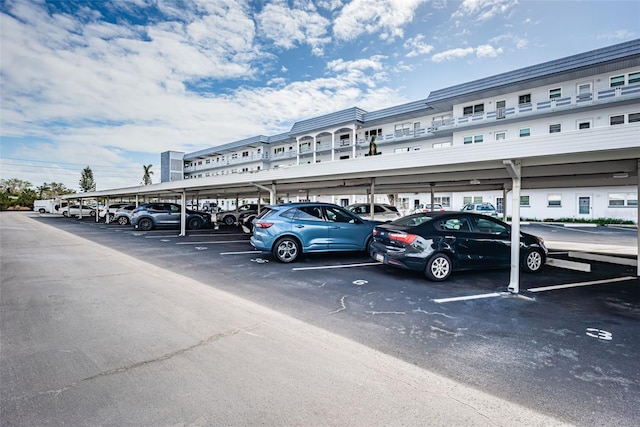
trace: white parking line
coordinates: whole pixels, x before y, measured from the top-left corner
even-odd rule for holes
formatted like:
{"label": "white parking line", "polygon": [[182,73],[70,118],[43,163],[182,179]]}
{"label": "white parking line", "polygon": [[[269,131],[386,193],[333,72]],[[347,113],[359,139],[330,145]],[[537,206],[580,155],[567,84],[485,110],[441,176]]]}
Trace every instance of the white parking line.
{"label": "white parking line", "polygon": [[328,266],[310,267],[306,267],[294,268],[291,270],[296,271],[310,270],[331,269],[358,267],[377,265],[381,265],[381,263],[377,262],[373,262],[371,263],[354,264],[342,265]]}
{"label": "white parking line", "polygon": [[177,245],[191,245],[210,244],[214,244],[231,243],[248,242],[248,240],[230,240],[226,241],[212,241],[192,242],[179,242],[175,244]]}
{"label": "white parking line", "polygon": [[624,277],[617,278],[598,280],[594,281],[573,283],[569,284],[557,285],[527,289],[527,291],[532,292],[541,292],[545,291],[562,289],[578,287],[589,286],[603,284],[618,282],[626,281],[635,279],[637,277],[631,276],[626,276]]}
{"label": "white parking line", "polygon": [[230,252],[223,252],[219,254],[221,255],[229,255],[248,254],[252,254],[261,253],[263,252],[259,251],[255,250],[257,251],[248,251]]}
{"label": "white parking line", "polygon": [[433,299],[434,302],[439,303],[444,303],[448,302],[461,301],[479,299],[497,297],[509,294],[508,292],[502,292],[500,293],[491,293],[475,295],[456,297],[449,298]]}

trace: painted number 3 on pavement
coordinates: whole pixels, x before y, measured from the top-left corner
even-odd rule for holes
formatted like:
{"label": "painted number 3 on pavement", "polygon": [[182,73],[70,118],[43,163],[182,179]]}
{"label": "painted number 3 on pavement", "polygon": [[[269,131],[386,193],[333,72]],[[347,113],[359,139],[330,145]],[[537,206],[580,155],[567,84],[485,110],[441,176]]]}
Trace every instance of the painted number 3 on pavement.
{"label": "painted number 3 on pavement", "polygon": [[603,340],[612,340],[612,333],[610,332],[594,328],[587,328],[587,330],[586,335]]}

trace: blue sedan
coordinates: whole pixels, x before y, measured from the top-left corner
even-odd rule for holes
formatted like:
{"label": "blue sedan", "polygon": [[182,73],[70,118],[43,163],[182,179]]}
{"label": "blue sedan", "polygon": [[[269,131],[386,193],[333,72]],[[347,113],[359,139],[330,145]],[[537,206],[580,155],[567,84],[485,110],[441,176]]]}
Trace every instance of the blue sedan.
{"label": "blue sedan", "polygon": [[253,234],[250,240],[251,244],[258,250],[265,252],[271,252],[278,261],[286,263],[295,261],[302,253],[344,251],[368,251],[374,227],[381,222],[364,220],[356,215],[341,207],[334,204],[308,202],[304,203],[290,203],[267,206],[253,222]]}

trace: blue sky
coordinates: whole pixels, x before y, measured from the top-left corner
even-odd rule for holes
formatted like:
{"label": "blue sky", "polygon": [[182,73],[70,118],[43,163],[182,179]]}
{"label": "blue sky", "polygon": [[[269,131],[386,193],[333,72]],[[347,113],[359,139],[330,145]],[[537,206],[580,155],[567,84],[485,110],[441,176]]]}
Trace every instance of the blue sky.
{"label": "blue sky", "polygon": [[45,182],[60,182],[77,190],[82,168],[92,167],[98,190],[134,186],[142,181],[142,164],[153,164],[154,182],[160,182],[160,152],[172,150],[189,152],[261,134],[272,135],[288,131],[294,122],[355,106],[371,111],[427,97],[429,92],[476,79],[634,39],[640,38],[640,1],[392,0],[246,1],[236,0],[28,0],[0,0],[0,75],[1,79],[0,144],[0,177],[25,179],[37,186]]}

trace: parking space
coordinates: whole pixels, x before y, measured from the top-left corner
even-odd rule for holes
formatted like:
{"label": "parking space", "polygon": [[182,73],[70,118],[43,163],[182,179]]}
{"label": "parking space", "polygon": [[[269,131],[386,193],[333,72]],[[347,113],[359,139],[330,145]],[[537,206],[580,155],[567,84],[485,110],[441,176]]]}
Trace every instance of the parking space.
{"label": "parking space", "polygon": [[629,419],[639,419],[640,378],[636,357],[640,349],[636,334],[640,323],[640,285],[634,263],[622,264],[576,256],[587,253],[632,260],[627,251],[637,251],[636,230],[619,227],[576,228],[550,224],[523,225],[523,230],[546,238],[553,259],[590,265],[588,271],[549,265],[539,274],[521,274],[521,294],[517,296],[504,292],[509,282],[509,270],[455,272],[447,282],[429,282],[419,273],[392,268],[374,262],[364,253],[310,254],[291,264],[277,263],[271,255],[254,251],[249,242],[249,236],[235,227],[198,230],[179,238],[177,230],[138,231],[128,226],[72,220],[44,215],[32,215],[38,220],[156,265],[251,300],[352,339],[425,368],[500,396],[554,415],[573,424],[627,425]]}

